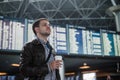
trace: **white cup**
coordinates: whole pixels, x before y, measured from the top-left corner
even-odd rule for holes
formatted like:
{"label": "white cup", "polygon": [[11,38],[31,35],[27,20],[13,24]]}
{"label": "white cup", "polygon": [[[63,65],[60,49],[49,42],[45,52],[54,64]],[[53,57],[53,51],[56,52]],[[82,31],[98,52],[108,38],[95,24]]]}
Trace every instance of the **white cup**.
{"label": "white cup", "polygon": [[62,58],[62,56],[55,56],[55,60],[62,60],[61,64],[62,64],[60,68],[59,67],[59,71],[61,79],[62,80],[64,80],[64,64]]}
{"label": "white cup", "polygon": [[55,60],[62,60],[62,56],[55,56]]}

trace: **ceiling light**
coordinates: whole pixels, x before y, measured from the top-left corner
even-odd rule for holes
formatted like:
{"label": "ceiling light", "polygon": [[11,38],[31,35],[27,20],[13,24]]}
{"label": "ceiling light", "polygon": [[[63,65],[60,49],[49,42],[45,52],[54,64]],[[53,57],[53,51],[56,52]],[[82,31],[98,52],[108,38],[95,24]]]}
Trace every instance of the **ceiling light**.
{"label": "ceiling light", "polygon": [[81,69],[87,69],[91,67],[86,65],[88,64],[87,63],[83,63],[83,66],[78,67]]}
{"label": "ceiling light", "polygon": [[70,73],[65,73],[66,76],[75,75],[75,72],[68,72]]}
{"label": "ceiling light", "polygon": [[90,68],[90,66],[81,66],[80,69],[86,69]]}
{"label": "ceiling light", "polygon": [[21,66],[18,64],[11,64],[11,66],[17,67]]}
{"label": "ceiling light", "polygon": [[0,76],[7,75],[7,73],[5,72],[0,72]]}
{"label": "ceiling light", "polygon": [[95,73],[100,71],[98,70],[91,70],[89,71],[83,71],[80,73],[91,73],[95,72]]}

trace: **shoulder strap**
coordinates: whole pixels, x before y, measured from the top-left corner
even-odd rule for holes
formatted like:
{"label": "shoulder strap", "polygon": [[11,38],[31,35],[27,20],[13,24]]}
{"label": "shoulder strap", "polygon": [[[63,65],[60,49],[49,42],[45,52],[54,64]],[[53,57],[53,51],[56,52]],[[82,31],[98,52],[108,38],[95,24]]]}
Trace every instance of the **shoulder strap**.
{"label": "shoulder strap", "polygon": [[52,53],[52,47],[50,45],[50,51],[46,60],[45,63],[47,63],[50,58],[50,57]]}

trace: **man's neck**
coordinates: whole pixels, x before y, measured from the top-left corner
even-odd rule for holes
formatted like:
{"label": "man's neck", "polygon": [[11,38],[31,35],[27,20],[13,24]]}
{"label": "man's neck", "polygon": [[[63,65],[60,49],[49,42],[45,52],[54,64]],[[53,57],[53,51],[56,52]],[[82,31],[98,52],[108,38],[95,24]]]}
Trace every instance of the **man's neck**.
{"label": "man's neck", "polygon": [[37,36],[37,37],[45,42],[47,42],[48,41],[46,36],[38,35]]}

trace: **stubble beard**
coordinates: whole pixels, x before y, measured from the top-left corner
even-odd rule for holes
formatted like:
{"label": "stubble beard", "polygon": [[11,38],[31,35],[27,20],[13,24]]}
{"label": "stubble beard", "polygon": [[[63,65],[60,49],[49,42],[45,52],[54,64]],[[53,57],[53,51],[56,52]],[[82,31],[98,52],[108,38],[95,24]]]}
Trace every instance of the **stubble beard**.
{"label": "stubble beard", "polygon": [[39,33],[43,36],[48,37],[50,34],[51,33]]}

